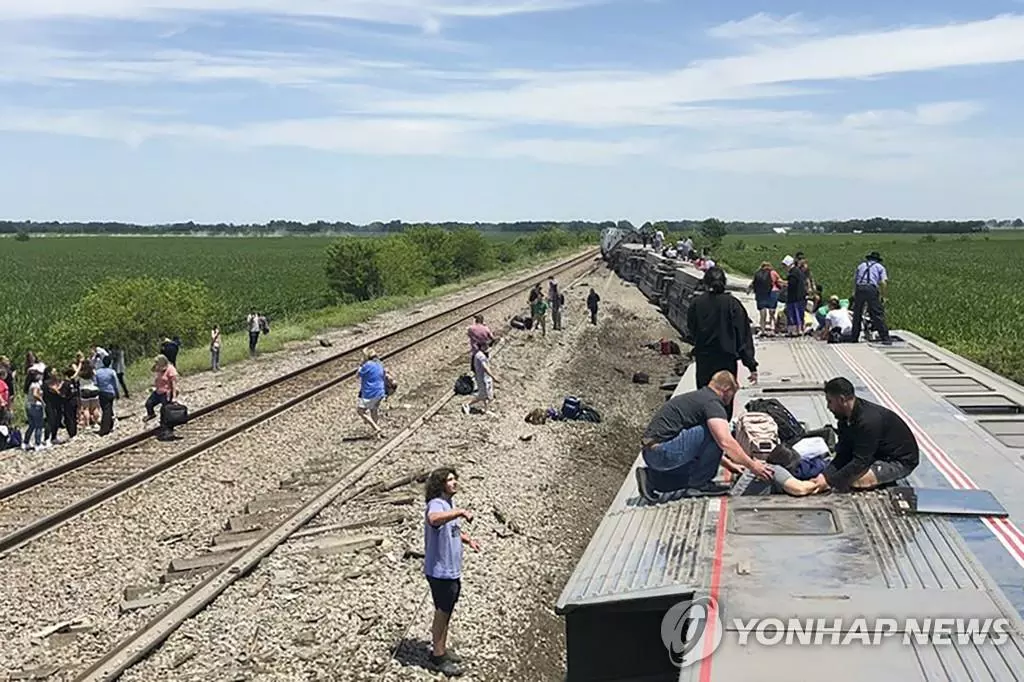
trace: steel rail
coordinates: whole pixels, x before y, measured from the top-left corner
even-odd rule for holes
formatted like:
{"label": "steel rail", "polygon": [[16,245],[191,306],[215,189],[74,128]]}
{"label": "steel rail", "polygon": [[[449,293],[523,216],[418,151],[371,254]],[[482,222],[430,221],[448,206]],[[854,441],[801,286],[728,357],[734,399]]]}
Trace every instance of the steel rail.
{"label": "steel rail", "polygon": [[[220,431],[200,442],[162,458],[156,462],[52,513],[33,520],[0,538],[0,558],[34,540],[87,511],[155,477],[161,473],[210,449],[226,440],[326,391],[355,376],[358,370],[348,370],[260,413]],[[348,359],[366,348],[376,346],[466,308],[473,311],[380,355],[386,359],[409,349],[450,330],[475,315],[520,295],[524,287],[554,273],[566,271],[592,260],[596,250],[587,252],[505,286],[417,322],[367,341],[298,370],[293,371],[200,409],[190,416],[190,421],[262,394],[286,381],[306,375],[329,364]],[[48,470],[0,490],[0,500],[10,498],[119,453],[155,437],[158,428],[132,436]],[[485,300],[499,298],[480,307]]]}

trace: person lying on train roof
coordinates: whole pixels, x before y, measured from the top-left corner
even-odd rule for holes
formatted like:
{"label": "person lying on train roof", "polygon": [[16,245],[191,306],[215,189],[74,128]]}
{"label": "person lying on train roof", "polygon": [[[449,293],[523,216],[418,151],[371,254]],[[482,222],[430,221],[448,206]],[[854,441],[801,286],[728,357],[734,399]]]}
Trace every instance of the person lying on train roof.
{"label": "person lying on train roof", "polygon": [[728,408],[732,403],[739,387],[734,375],[725,369],[713,375],[708,385],[703,388],[677,396],[667,401],[654,417],[642,436],[642,456],[646,467],[637,467],[636,474],[639,493],[650,502],[665,498],[660,494],[692,496],[725,495],[730,487],[712,482],[722,463],[733,472],[744,466],[764,481],[773,477],[772,467],[764,462],[751,458],[733,436],[729,426]]}
{"label": "person lying on train roof", "polygon": [[813,480],[817,492],[833,489],[842,492],[853,490],[867,490],[891,484],[910,475],[918,466],[920,459],[918,443],[906,422],[893,411],[856,396],[851,382],[841,376],[827,382],[824,388],[829,410],[838,418],[838,439],[836,456],[823,473]]}

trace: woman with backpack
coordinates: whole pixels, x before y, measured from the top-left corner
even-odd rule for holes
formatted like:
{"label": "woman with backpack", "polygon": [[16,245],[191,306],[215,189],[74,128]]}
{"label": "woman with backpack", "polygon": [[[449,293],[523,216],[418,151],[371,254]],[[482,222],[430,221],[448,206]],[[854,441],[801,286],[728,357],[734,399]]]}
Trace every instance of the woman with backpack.
{"label": "woman with backpack", "polygon": [[781,288],[781,279],[769,261],[763,261],[747,291],[754,294],[759,317],[759,325],[762,336],[774,336],[774,320],[779,301],[779,292]]}

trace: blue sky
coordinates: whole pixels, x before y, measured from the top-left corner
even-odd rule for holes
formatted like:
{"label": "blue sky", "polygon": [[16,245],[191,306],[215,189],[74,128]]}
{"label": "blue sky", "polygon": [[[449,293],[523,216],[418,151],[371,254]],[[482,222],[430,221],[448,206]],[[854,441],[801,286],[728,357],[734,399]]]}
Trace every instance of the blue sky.
{"label": "blue sky", "polygon": [[781,220],[884,216],[917,218],[1015,217],[1024,213],[1024,3],[1017,0],[777,1],[771,3],[653,0],[0,0],[0,217],[11,219],[242,222],[271,220],[450,220],[723,218]]}

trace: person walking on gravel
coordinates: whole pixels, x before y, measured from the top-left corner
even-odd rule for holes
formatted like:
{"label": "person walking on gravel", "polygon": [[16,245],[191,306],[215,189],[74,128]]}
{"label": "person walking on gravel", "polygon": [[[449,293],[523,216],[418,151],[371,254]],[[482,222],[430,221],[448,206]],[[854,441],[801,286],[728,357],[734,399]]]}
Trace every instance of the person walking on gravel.
{"label": "person walking on gravel", "polygon": [[548,299],[551,310],[552,320],[552,328],[557,331],[562,330],[562,318],[561,316],[563,296],[560,291],[557,281],[552,274],[548,281]]}
{"label": "person walking on gravel", "polygon": [[177,386],[178,374],[174,365],[170,363],[167,357],[163,355],[157,355],[152,368],[154,375],[154,389],[145,402],[146,415],[142,421],[147,422],[156,417],[156,408],[173,401],[177,394]]}
{"label": "person walking on gravel", "polygon": [[591,288],[587,300],[587,306],[590,313],[591,325],[597,325],[598,305],[601,300],[595,289]]}
{"label": "person walking on gravel", "polygon": [[103,366],[95,372],[95,383],[99,392],[98,396],[101,413],[99,435],[103,436],[108,434],[114,429],[114,403],[119,397],[117,373],[111,368],[112,358],[108,355],[102,359]]}
{"label": "person walking on gravel", "polygon": [[358,373],[360,380],[360,389],[358,399],[357,413],[368,424],[372,427],[377,437],[384,438],[383,431],[378,423],[380,405],[386,394],[386,371],[375,350],[368,348],[363,350],[364,362],[360,367]]}
{"label": "person walking on gravel", "polygon": [[249,334],[249,350],[250,358],[256,358],[256,348],[261,334],[269,330],[266,318],[255,310],[252,310],[248,316],[246,321]]}
{"label": "person walking on gravel", "polygon": [[486,346],[478,349],[474,355],[473,364],[476,384],[478,391],[474,399],[462,407],[463,412],[468,415],[472,412],[474,407],[479,406],[480,410],[489,414],[488,407],[494,396],[493,384],[498,381],[491,371],[488,350]]}
{"label": "person walking on gravel", "polygon": [[462,544],[468,544],[475,552],[480,550],[478,543],[462,531],[460,518],[472,523],[473,515],[468,509],[454,508],[453,497],[458,489],[458,475],[454,468],[443,467],[430,472],[425,487],[426,504],[424,530],[424,572],[430,588],[435,609],[432,624],[432,651],[429,663],[447,677],[461,676],[462,671],[458,664],[462,660],[447,647],[448,631],[452,614],[461,592]]}
{"label": "person walking on gravel", "polygon": [[540,328],[542,335],[546,337],[546,315],[548,308],[547,302],[542,295],[531,302],[531,316],[533,320],[532,329]]}
{"label": "person walking on gravel", "polygon": [[475,355],[478,350],[487,348],[495,340],[492,331],[484,322],[484,317],[481,313],[474,317],[474,324],[468,328],[468,335],[470,343],[470,362],[471,370],[475,369],[474,368]]}

